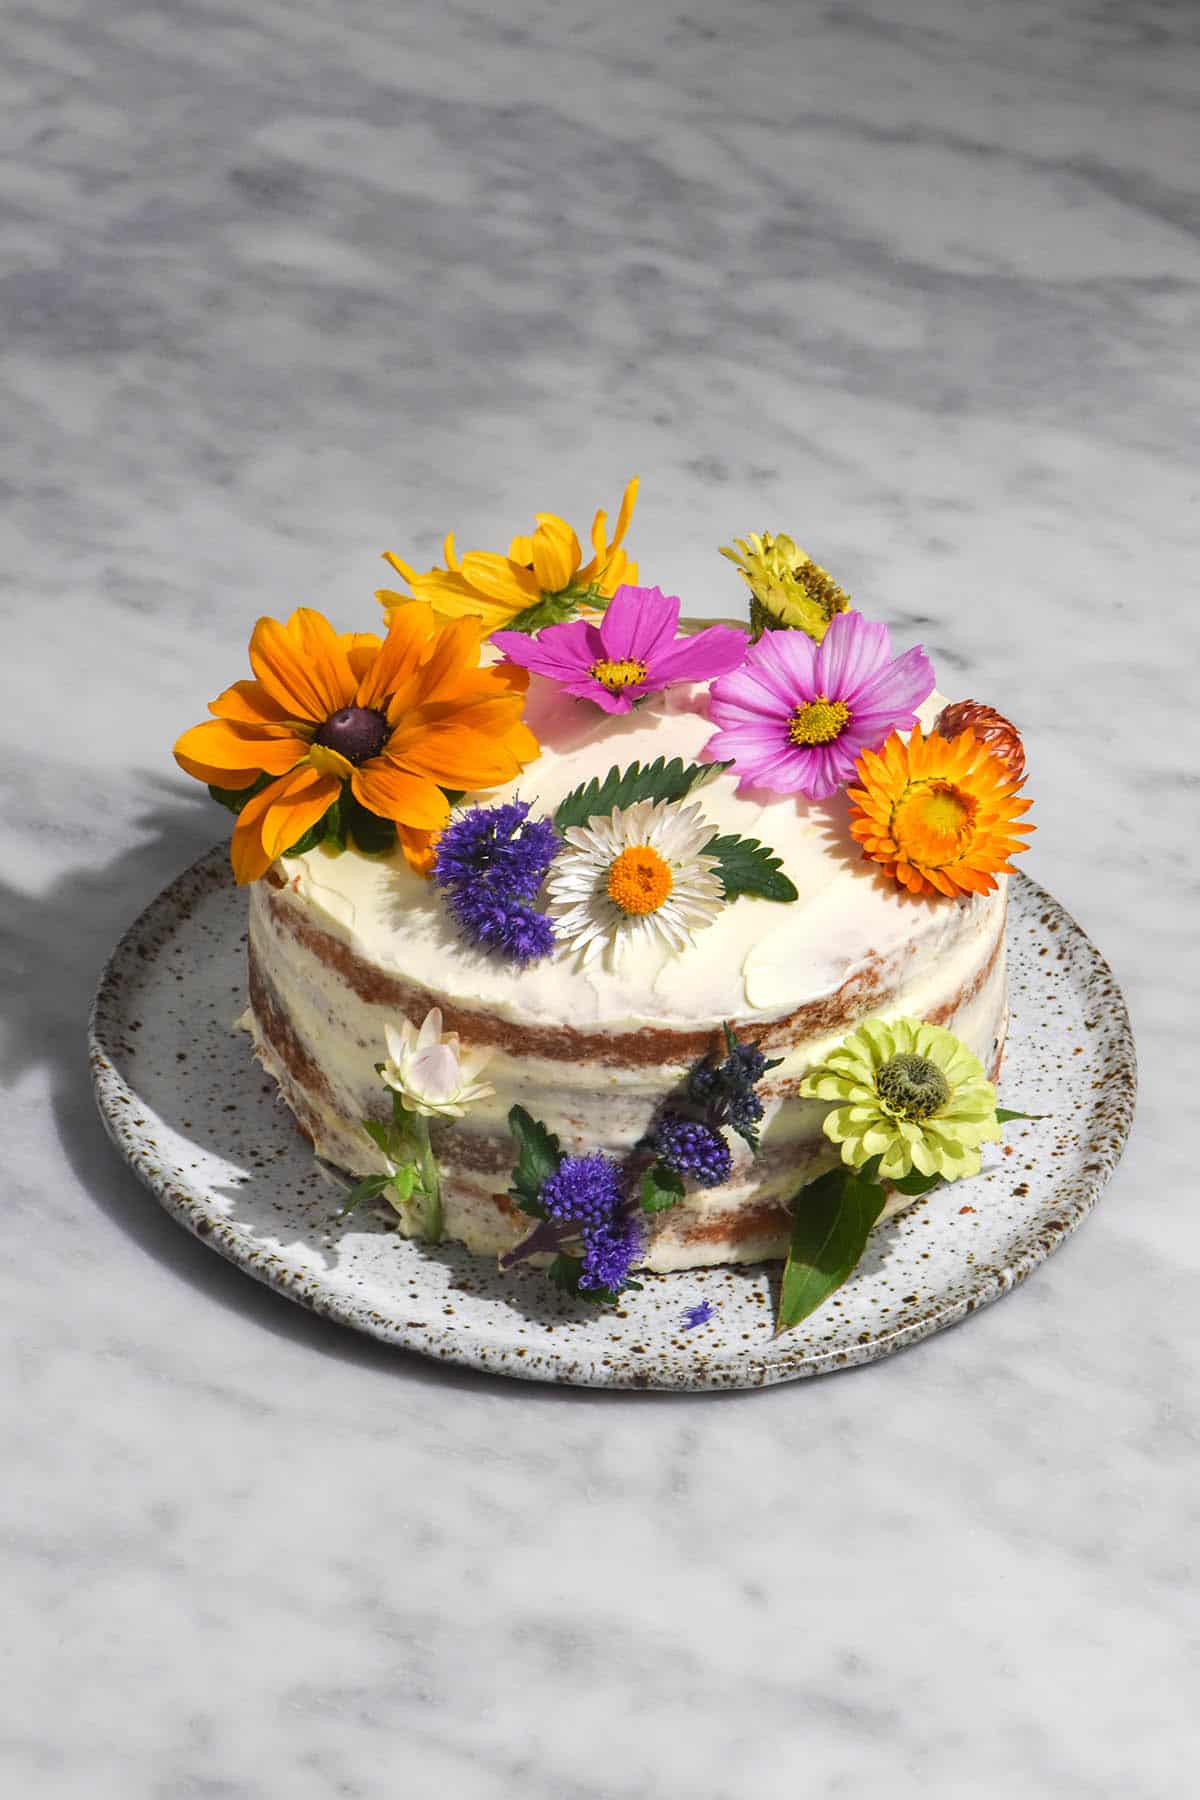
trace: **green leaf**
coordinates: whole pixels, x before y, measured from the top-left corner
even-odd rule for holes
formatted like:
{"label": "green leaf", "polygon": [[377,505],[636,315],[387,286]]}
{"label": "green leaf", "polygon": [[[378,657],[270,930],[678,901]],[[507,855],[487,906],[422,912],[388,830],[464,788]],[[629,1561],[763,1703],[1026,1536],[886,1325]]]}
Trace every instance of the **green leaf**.
{"label": "green leaf", "polygon": [[508,1116],[509,1128],[518,1146],[518,1159],[513,1171],[510,1191],[522,1210],[534,1217],[546,1217],[540,1198],[541,1189],[546,1179],[558,1170],[563,1155],[559,1140],[521,1106],[513,1105]]}
{"label": "green leaf", "polygon": [[343,800],[350,790],[343,788],[324,817],[324,842],[340,852],[346,850],[346,839],[343,818]]}
{"label": "green leaf", "polygon": [[248,787],[241,789],[224,789],[208,783],[208,790],[211,797],[234,814],[238,814],[249,800],[260,792],[277,778],[264,772]]}
{"label": "green leaf", "polygon": [[409,1200],[418,1184],[418,1169],[413,1163],[406,1163],[398,1168],[389,1183],[397,1200],[403,1202]]}
{"label": "green leaf", "polygon": [[555,1285],[572,1294],[579,1294],[578,1284],[582,1266],[581,1259],[561,1251],[549,1265],[546,1271],[548,1279]]}
{"label": "green leaf", "polygon": [[657,1162],[643,1173],[640,1189],[640,1203],[643,1211],[650,1213],[667,1210],[677,1204],[684,1194],[684,1184],[680,1174]]}
{"label": "green leaf", "polygon": [[369,1176],[351,1189],[339,1211],[340,1216],[346,1216],[355,1209],[362,1200],[376,1197],[392,1180],[391,1176],[386,1174]]}
{"label": "green leaf", "polygon": [[363,1121],[363,1129],[373,1142],[385,1156],[390,1155],[390,1139],[389,1128],[385,1124],[374,1121]]}
{"label": "green leaf", "polygon": [[1003,1123],[1016,1120],[1042,1120],[1052,1115],[1039,1115],[1013,1110],[998,1108],[995,1115],[998,1122]]}
{"label": "green leaf", "polygon": [[943,1178],[940,1174],[924,1175],[914,1169],[907,1176],[897,1179],[889,1178],[889,1185],[906,1196],[917,1197],[931,1191],[942,1183]]}
{"label": "green leaf", "polygon": [[623,769],[614,764],[602,781],[595,778],[571,791],[560,803],[554,814],[554,825],[560,832],[570,826],[586,825],[590,818],[610,813],[614,808],[624,808],[640,800],[677,800],[731,766],[729,762],[686,766],[678,756],[669,762],[661,757],[645,767],[636,761]]}
{"label": "green leaf", "polygon": [[798,899],[798,891],[790,879],[782,873],[781,859],[770,848],[755,840],[735,835],[716,836],[704,845],[702,853],[718,858],[718,872],[728,901],[743,895],[752,895],[779,902],[792,902]]}
{"label": "green leaf", "polygon": [[361,804],[348,787],[343,790],[340,824],[343,840],[352,839],[357,850],[368,855],[385,854],[394,849],[396,842],[396,830],[393,822],[379,817]]}
{"label": "green leaf", "polygon": [[870,1232],[883,1210],[885,1195],[871,1168],[856,1172],[841,1165],[800,1190],[793,1200],[793,1219],[790,1248],[783,1272],[776,1331],[783,1333],[813,1313],[846,1281],[862,1256]]}
{"label": "green leaf", "polygon": [[295,857],[306,853],[317,847],[323,841],[326,830],[326,822],[337,803],[336,799],[325,814],[291,846],[282,852],[284,856]]}

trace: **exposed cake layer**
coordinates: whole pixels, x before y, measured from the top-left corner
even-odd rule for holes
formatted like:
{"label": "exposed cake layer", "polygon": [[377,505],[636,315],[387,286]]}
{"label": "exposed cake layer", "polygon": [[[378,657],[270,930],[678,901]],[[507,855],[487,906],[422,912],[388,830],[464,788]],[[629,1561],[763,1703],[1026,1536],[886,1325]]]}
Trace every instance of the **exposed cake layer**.
{"label": "exposed cake layer", "polygon": [[[957,901],[913,899],[864,862],[847,832],[844,796],[821,807],[774,795],[741,795],[723,774],[696,794],[716,829],[770,842],[801,894],[790,906],[744,898],[729,906],[683,956],[662,952],[584,971],[561,955],[522,971],[461,946],[436,894],[400,861],[316,852],[282,862],[250,892],[250,1021],[259,1054],[321,1156],[359,1176],[382,1167],[360,1121],[385,1116],[387,1095],[376,1078],[385,1024],[441,1006],[447,1028],[492,1053],[485,1077],[497,1092],[435,1138],[444,1175],[447,1234],[481,1253],[505,1249],[529,1228],[506,1195],[514,1156],[507,1111],[519,1102],[560,1136],[566,1149],[628,1155],[698,1058],[719,1047],[723,1021],[783,1060],[761,1086],[766,1111],[757,1159],[735,1139],[732,1177],[718,1189],[690,1191],[681,1205],[651,1220],[647,1267],[662,1270],[784,1254],[790,1196],[834,1159],[820,1126],[825,1107],[795,1098],[796,1083],[860,1020],[871,1015],[921,1017],[950,1028],[994,1070],[1005,1032],[1004,892]],[[546,750],[520,791],[547,813],[577,783],[638,758],[696,757],[712,728],[686,696],[602,725],[535,681],[531,711]]]}

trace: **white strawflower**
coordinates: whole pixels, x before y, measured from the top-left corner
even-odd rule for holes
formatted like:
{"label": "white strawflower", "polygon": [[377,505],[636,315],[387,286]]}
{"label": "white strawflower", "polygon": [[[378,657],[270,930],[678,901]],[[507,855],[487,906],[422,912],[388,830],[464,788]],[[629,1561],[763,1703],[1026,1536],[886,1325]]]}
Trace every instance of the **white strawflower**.
{"label": "white strawflower", "polygon": [[457,1033],[442,1034],[442,1014],[440,1008],[432,1008],[418,1030],[405,1019],[398,1031],[389,1024],[384,1029],[390,1059],[380,1066],[381,1079],[399,1096],[403,1109],[426,1117],[461,1118],[472,1104],[495,1093],[492,1087],[475,1080],[490,1058],[490,1051],[463,1052]]}
{"label": "white strawflower", "polygon": [[716,858],[701,852],[715,834],[698,806],[645,800],[564,831],[565,846],[552,863],[547,880],[548,909],[554,918],[558,944],[579,953],[585,965],[607,951],[613,962],[631,946],[651,948],[663,941],[677,952],[693,943],[693,933],[710,923],[726,901]]}

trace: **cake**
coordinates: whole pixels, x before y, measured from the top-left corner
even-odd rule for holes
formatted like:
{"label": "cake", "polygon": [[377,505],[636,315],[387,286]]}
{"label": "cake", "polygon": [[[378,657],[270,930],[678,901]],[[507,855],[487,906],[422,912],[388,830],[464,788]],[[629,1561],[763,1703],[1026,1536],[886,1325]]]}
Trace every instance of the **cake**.
{"label": "cake", "polygon": [[[491,1051],[485,1074],[495,1091],[443,1136],[445,1234],[483,1255],[509,1249],[529,1224],[508,1193],[513,1154],[506,1116],[516,1102],[533,1112],[575,1153],[594,1148],[624,1158],[644,1136],[662,1100],[717,1043],[725,1022],[781,1062],[762,1082],[765,1110],[758,1156],[738,1142],[729,1181],[689,1192],[678,1206],[649,1220],[644,1267],[654,1271],[782,1256],[787,1249],[790,1197],[838,1156],[820,1128],[825,1106],[794,1093],[799,1080],[865,1016],[915,1015],[951,1029],[995,1074],[1006,1030],[1005,876],[993,891],[950,906],[907,895],[866,860],[845,828],[845,807],[798,806],[792,796],[739,792],[730,772],[701,790],[713,827],[770,842],[800,892],[795,904],[744,897],[714,920],[691,955],[675,956],[666,945],[632,963],[583,969],[554,958],[523,969],[463,946],[435,890],[396,853],[377,859],[316,849],[278,863],[250,891],[248,1025],[259,1057],[321,1157],[359,1177],[378,1168],[378,1153],[360,1127],[364,1117],[384,1117],[376,1068],[389,1019],[419,1020],[435,1005],[464,1042]],[[603,777],[612,764],[676,756],[693,763],[713,730],[703,711],[704,690],[673,689],[648,712],[588,716],[534,675],[526,714],[543,754],[513,789],[547,811],[580,782]],[[920,710],[931,727],[941,702],[934,696]]]}
{"label": "cake", "polygon": [[[548,514],[502,558],[476,553],[421,577],[394,556],[411,592],[382,592],[388,636],[338,633],[313,611],[258,623],[250,648],[255,680],[234,684],[175,748],[178,761],[235,811],[233,868],[249,890],[247,1013],[254,1050],[319,1157],[358,1181],[351,1199],[381,1197],[400,1232],[454,1241],[505,1266],[530,1258],[579,1296],[612,1300],[638,1274],[786,1258],[780,1326],[792,1324],[848,1275],[871,1226],[936,1183],[970,1174],[999,1129],[994,1088],[1007,1026],[1005,923],[1008,858],[1021,848],[1023,749],[1010,723],[987,706],[947,705],[919,646],[893,656],[889,637],[788,537],[740,539],[733,556],[752,590],[750,621],[681,624],[678,598],[641,586],[620,545],[632,511],[631,486],[611,545],[599,513],[586,569],[573,531]],[[834,1269],[825,1250],[834,1227],[842,1262]]]}

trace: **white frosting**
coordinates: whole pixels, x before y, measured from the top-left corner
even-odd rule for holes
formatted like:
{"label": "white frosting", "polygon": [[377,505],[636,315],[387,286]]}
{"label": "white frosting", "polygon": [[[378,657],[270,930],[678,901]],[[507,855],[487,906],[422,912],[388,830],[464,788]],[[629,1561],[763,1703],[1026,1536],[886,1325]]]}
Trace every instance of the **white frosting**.
{"label": "white frosting", "polygon": [[[920,1015],[923,986],[943,994],[978,966],[980,942],[998,931],[1005,893],[956,901],[913,899],[866,860],[848,831],[848,803],[843,793],[822,804],[760,791],[738,793],[735,774],[726,772],[693,792],[716,832],[739,834],[769,844],[800,893],[794,904],[743,897],[728,905],[682,955],[663,946],[584,969],[565,950],[522,970],[463,945],[434,886],[408,869],[399,853],[382,859],[318,849],[279,865],[293,891],[320,924],[347,941],[369,962],[458,1005],[518,1021],[625,1032],[648,1024],[694,1029],[727,1020],[768,1019],[836,992],[868,961],[903,955],[907,1004]],[[547,815],[576,785],[636,760],[646,763],[661,755],[696,761],[712,733],[705,687],[674,689],[617,718],[533,676],[526,717],[543,746],[542,755],[512,787],[473,797],[491,803],[518,795]],[[927,729],[944,701],[934,694],[920,710]]]}

